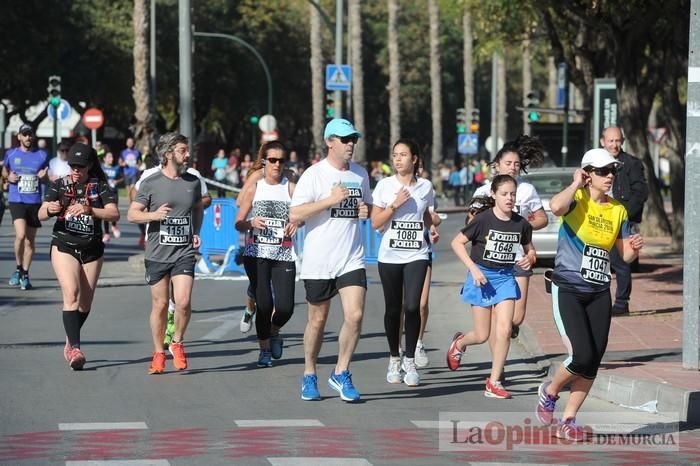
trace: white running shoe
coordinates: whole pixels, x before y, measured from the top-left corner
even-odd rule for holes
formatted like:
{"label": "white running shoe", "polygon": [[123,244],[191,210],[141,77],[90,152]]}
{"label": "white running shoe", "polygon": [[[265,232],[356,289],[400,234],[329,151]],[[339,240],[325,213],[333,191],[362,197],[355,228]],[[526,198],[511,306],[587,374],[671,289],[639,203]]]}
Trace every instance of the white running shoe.
{"label": "white running shoe", "polygon": [[401,369],[401,358],[390,357],[389,365],[387,371],[386,379],[388,383],[393,384],[399,384],[402,382]]}
{"label": "white running shoe", "polygon": [[403,381],[408,386],[414,387],[420,385],[420,377],[417,371],[416,363],[414,358],[403,357],[402,368],[405,373]]}
{"label": "white running shoe", "polygon": [[240,324],[240,331],[243,333],[248,333],[251,329],[254,318],[255,312],[251,313],[247,308],[241,319]]}
{"label": "white running shoe", "polygon": [[423,344],[421,344],[416,346],[415,355],[415,363],[418,368],[426,368],[429,364],[429,360]]}

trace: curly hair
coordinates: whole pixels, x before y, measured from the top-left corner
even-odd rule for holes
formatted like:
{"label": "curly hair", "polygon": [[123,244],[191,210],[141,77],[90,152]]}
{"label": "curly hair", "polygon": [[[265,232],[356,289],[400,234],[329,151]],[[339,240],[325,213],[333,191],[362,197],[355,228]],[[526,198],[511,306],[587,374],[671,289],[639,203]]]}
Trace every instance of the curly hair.
{"label": "curly hair", "polygon": [[472,198],[468,206],[467,211],[467,216],[465,219],[465,225],[469,223],[475,216],[491,208],[496,204],[493,198],[489,196],[477,196]]}
{"label": "curly hair", "polygon": [[498,164],[504,155],[508,153],[517,153],[520,159],[520,172],[527,173],[527,168],[536,168],[542,165],[544,161],[544,153],[545,149],[539,138],[522,134],[514,140],[506,142],[503,146],[497,153],[492,163],[494,165]]}

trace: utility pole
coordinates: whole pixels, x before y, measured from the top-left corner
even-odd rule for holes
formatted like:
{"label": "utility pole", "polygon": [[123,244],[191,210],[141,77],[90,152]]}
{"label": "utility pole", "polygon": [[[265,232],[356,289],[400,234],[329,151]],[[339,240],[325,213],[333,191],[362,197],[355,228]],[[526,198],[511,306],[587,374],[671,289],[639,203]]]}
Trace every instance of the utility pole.
{"label": "utility pole", "polygon": [[700,117],[692,109],[700,107],[700,0],[691,0],[688,66],[688,91],[686,135],[685,174],[684,264],[683,303],[683,344],[682,361],[684,369],[700,370],[700,335],[699,331],[700,309],[700,191],[698,187],[700,183]]}
{"label": "utility pole", "polygon": [[[344,0],[336,0],[336,13],[335,46],[335,65],[339,68],[342,64],[343,34],[343,16]],[[342,117],[342,91],[334,91],[335,117],[338,118]]]}
{"label": "utility pole", "polygon": [[[153,118],[156,118],[157,105],[156,102],[156,30],[156,0],[151,0],[150,5],[150,80],[151,102],[152,106],[151,113]],[[155,130],[155,120],[154,123],[153,121]]]}
{"label": "utility pole", "polygon": [[[192,93],[192,36],[190,10],[190,0],[179,0],[179,24],[178,28],[179,34],[179,87],[180,97],[179,101],[180,119],[180,133],[187,137],[190,142],[190,150],[193,151],[193,124]],[[196,162],[196,154],[192,151],[192,159]]]}
{"label": "utility pole", "polygon": [[498,62],[497,53],[493,51],[492,58],[492,76],[491,99],[491,147],[486,149],[490,152],[491,161],[493,160],[497,152],[498,140],[498,114],[497,116],[498,100],[497,98],[498,94]]}
{"label": "utility pole", "polygon": [[569,113],[569,85],[568,72],[564,71],[564,115],[562,129],[562,146],[561,150],[562,164],[563,168],[567,166],[568,146],[568,135]]}

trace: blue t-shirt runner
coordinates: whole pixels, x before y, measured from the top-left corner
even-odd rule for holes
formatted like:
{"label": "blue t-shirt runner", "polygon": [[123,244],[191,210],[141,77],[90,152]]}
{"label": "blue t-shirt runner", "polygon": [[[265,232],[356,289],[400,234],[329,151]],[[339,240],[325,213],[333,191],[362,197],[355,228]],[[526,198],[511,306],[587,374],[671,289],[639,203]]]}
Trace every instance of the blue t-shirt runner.
{"label": "blue t-shirt runner", "polygon": [[32,151],[24,151],[19,148],[14,148],[7,151],[4,158],[3,165],[8,172],[17,174],[20,177],[16,183],[10,183],[8,200],[10,203],[41,204],[41,181],[38,173],[42,170],[48,167],[48,156],[46,152],[39,149]]}

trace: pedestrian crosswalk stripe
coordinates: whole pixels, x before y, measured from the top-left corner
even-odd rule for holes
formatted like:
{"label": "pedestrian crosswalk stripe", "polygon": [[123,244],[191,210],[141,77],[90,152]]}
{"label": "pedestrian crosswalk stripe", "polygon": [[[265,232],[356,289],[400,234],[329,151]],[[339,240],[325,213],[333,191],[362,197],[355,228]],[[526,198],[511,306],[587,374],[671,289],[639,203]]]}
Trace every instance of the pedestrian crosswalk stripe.
{"label": "pedestrian crosswalk stripe", "polygon": [[101,422],[95,422],[93,423],[59,423],[58,427],[60,431],[69,431],[92,430],[116,430],[139,429],[149,429],[145,422],[115,422],[111,423]]}
{"label": "pedestrian crosswalk stripe", "polygon": [[67,466],[170,466],[169,460],[161,459],[152,459],[130,460],[125,460],[122,459],[118,460],[98,460],[76,461],[68,461],[64,464]]}
{"label": "pedestrian crosswalk stripe", "polygon": [[453,429],[453,425],[450,421],[445,421],[419,420],[411,420],[410,422],[418,428],[425,429]]}
{"label": "pedestrian crosswalk stripe", "polygon": [[234,420],[235,424],[239,427],[323,427],[324,425],[321,421],[313,419],[271,419],[267,420]]}
{"label": "pedestrian crosswalk stripe", "polygon": [[273,466],[325,466],[329,465],[340,466],[372,466],[372,463],[362,458],[338,458],[316,457],[276,457],[272,458],[267,458],[268,462]]}

